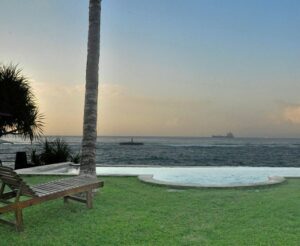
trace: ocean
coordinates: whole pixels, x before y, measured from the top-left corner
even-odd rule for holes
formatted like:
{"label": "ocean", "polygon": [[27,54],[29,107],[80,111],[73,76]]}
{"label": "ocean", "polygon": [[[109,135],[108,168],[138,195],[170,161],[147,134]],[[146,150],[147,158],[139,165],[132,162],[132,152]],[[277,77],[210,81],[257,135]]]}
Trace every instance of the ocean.
{"label": "ocean", "polygon": [[[115,166],[118,165],[177,166],[247,166],[258,167],[262,166],[267,167],[300,167],[300,139],[242,138],[226,139],[204,138],[172,137],[136,137],[133,141],[145,143],[143,145],[137,146],[119,145],[119,142],[130,141],[130,137],[98,137],[97,142],[97,157],[96,164],[101,165]],[[0,144],[0,158],[2,162],[13,163],[16,151],[26,151],[29,161],[31,151],[36,148],[39,152],[40,146],[39,142],[30,143],[30,142],[15,138],[4,138],[3,140],[13,141],[13,144]],[[61,138],[68,143],[74,153],[80,152],[81,137],[75,137],[65,136]],[[46,137],[50,140],[56,137]]]}

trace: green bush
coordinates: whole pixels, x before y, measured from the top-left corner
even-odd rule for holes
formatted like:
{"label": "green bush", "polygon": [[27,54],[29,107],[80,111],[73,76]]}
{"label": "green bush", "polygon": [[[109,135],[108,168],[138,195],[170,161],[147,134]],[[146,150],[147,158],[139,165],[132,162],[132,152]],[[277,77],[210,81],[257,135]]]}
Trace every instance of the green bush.
{"label": "green bush", "polygon": [[34,166],[38,166],[42,165],[41,158],[40,160],[40,156],[41,155],[37,154],[37,152],[35,148],[33,151],[32,149],[31,156],[31,162]]}
{"label": "green bush", "polygon": [[59,138],[54,139],[56,140],[51,141],[45,140],[45,142],[42,142],[43,147],[42,148],[42,152],[39,154],[36,153],[36,150],[33,150],[31,154],[31,160],[34,165],[44,165],[62,162],[71,161],[75,163],[79,163],[80,157],[79,153],[75,155],[72,155],[71,149],[65,141]]}
{"label": "green bush", "polygon": [[80,153],[76,153],[76,154],[70,156],[70,161],[74,163],[80,163],[80,157],[81,159]]}

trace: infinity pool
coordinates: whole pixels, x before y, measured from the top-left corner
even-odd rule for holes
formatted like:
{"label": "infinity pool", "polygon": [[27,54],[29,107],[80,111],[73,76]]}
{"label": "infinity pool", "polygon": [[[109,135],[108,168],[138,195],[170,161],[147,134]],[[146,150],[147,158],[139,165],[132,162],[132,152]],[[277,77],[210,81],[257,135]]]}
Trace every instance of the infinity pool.
{"label": "infinity pool", "polygon": [[[180,184],[184,185],[185,184],[200,186],[235,186],[256,184],[258,183],[267,182],[269,177],[273,176],[288,177],[300,177],[300,168],[288,168],[266,167],[127,167],[111,167],[105,166],[99,167],[96,168],[97,175],[104,176],[141,176],[150,176],[152,180],[164,183]],[[79,169],[68,164],[58,164],[56,165],[50,165],[37,168],[24,169],[19,173],[27,174],[31,173],[40,174],[79,174]]]}

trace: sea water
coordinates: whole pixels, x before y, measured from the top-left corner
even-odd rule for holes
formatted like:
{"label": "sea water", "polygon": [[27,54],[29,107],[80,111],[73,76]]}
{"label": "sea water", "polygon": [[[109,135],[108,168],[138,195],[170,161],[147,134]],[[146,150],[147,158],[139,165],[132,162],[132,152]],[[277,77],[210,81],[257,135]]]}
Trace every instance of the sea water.
{"label": "sea water", "polygon": [[[97,142],[96,159],[96,163],[100,165],[116,166],[119,165],[133,166],[137,165],[154,166],[226,166],[275,167],[300,167],[300,139],[282,139],[250,138],[219,139],[211,138],[186,138],[164,137],[136,137],[133,141],[142,142],[145,144],[136,146],[124,145],[119,145],[120,142],[129,141],[131,137],[98,137]],[[8,140],[13,142],[13,144],[0,144],[0,159],[4,162],[14,162],[15,154],[18,150],[27,152],[29,162],[31,150],[36,149],[39,153],[41,146],[38,141],[32,143],[15,138],[6,138],[3,140]],[[82,137],[76,137],[64,136],[60,137],[68,143],[73,153],[79,153]],[[57,137],[47,137],[50,141]]]}

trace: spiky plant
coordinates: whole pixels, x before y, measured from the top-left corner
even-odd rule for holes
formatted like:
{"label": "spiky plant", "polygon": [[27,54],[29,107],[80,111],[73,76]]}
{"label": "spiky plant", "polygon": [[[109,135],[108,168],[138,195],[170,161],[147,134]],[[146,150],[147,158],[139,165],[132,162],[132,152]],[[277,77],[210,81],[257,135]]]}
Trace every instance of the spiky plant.
{"label": "spiky plant", "polygon": [[48,141],[47,138],[43,144],[43,149],[41,154],[40,155],[40,160],[45,164],[50,164],[62,162],[65,162],[69,160],[71,156],[71,151],[68,145],[63,139],[57,138],[56,139],[52,141]]}
{"label": "spiky plant", "polygon": [[39,114],[38,108],[34,94],[33,94],[27,78],[21,74],[22,71],[13,65],[0,65],[0,137],[7,135],[18,135],[32,140],[41,136],[43,127],[43,115]]}

